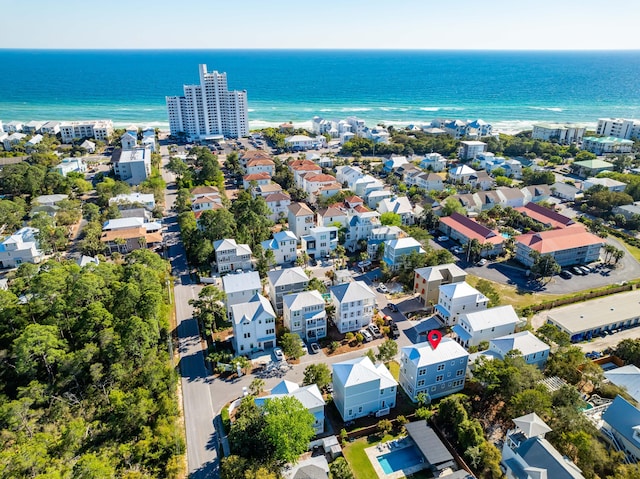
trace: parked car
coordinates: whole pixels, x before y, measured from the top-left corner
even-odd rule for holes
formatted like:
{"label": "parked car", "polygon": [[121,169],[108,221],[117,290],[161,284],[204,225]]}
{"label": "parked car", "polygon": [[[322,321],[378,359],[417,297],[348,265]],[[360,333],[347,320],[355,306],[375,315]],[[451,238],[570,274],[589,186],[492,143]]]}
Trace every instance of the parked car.
{"label": "parked car", "polygon": [[388,307],[390,311],[394,312],[398,312],[399,311],[397,305],[396,305],[393,303],[388,303],[387,306]]}
{"label": "parked car", "polygon": [[390,325],[390,334],[391,338],[395,339],[399,338],[400,335],[398,326],[394,323],[396,322],[392,322]]}
{"label": "parked car", "polygon": [[585,273],[577,266],[573,266],[571,269],[572,272],[577,275],[585,275]]}
{"label": "parked car", "polygon": [[313,354],[317,354],[320,350],[318,343],[314,342],[310,344],[311,351]]}
{"label": "parked car", "polygon": [[303,355],[308,353],[308,350],[306,345],[302,339],[300,339],[300,345],[303,351]]}
{"label": "parked car", "polygon": [[449,240],[449,237],[445,235],[440,235],[442,236],[437,237],[437,241],[441,242],[445,242]]}
{"label": "parked car", "polygon": [[276,347],[273,351],[273,354],[277,361],[284,361],[285,357],[284,358],[284,354],[280,347]]}
{"label": "parked car", "polygon": [[385,294],[389,293],[389,291],[385,284],[381,282],[378,288],[378,289],[381,293]]}
{"label": "parked car", "polygon": [[577,267],[582,271],[583,271],[583,274],[586,275],[592,272],[591,271],[588,267],[587,267],[583,265]]}
{"label": "parked car", "polygon": [[364,329],[358,332],[363,336],[364,342],[369,342],[373,340],[374,339],[372,335],[368,330]]}
{"label": "parked car", "polygon": [[391,325],[389,324],[393,323],[393,319],[390,316],[386,315],[383,318],[385,326],[386,325]]}
{"label": "parked car", "polygon": [[460,254],[464,253],[464,248],[463,248],[460,246],[456,246],[451,249],[451,251],[455,254]]}
{"label": "parked car", "polygon": [[570,279],[574,276],[567,270],[561,270],[562,271],[558,274],[563,278],[566,279]]}
{"label": "parked car", "polygon": [[378,327],[374,324],[373,323],[368,326],[368,329],[375,338],[378,338],[382,336],[380,331]]}
{"label": "parked car", "polygon": [[363,261],[361,261],[357,263],[357,266],[363,270],[371,266],[371,261],[367,260]]}
{"label": "parked car", "polygon": [[476,263],[477,266],[483,266],[487,264],[487,259],[483,258]]}

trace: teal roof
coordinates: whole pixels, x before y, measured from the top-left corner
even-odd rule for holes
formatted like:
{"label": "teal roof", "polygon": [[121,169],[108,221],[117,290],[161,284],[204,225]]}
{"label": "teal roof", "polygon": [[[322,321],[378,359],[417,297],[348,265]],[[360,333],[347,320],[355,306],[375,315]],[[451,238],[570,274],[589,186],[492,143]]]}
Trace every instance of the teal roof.
{"label": "teal roof", "polygon": [[613,164],[603,160],[597,159],[592,160],[587,160],[575,162],[572,164],[582,167],[592,169],[613,168]]}
{"label": "teal roof", "polygon": [[584,137],[582,141],[588,141],[598,143],[610,143],[629,144],[633,144],[634,141],[615,137],[608,136],[610,137]]}

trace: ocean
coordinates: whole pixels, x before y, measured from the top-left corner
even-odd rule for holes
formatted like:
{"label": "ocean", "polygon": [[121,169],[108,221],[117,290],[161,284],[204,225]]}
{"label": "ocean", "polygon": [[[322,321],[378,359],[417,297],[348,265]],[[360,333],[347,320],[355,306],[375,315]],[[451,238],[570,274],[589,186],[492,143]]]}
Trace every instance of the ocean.
{"label": "ocean", "polygon": [[380,123],[399,126],[425,123],[435,118],[483,119],[503,131],[518,131],[538,121],[577,122],[594,125],[599,117],[640,118],[640,52],[397,51],[205,50],[120,51],[0,50],[0,120],[66,120],[107,118],[122,126],[132,123],[168,128],[164,96],[182,94],[182,84],[198,83],[198,64],[206,63],[209,70],[226,71],[229,88],[248,91],[250,127],[259,128],[291,121],[300,126],[308,126],[313,115],[334,120],[356,115],[371,125]]}

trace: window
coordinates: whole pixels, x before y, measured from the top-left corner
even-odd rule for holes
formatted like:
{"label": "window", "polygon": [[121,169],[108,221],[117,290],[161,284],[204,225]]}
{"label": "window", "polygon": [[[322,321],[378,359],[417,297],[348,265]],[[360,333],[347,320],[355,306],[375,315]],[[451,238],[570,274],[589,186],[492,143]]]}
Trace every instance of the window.
{"label": "window", "polygon": [[417,384],[418,387],[420,387],[424,386],[425,382],[425,380],[419,380]]}
{"label": "window", "polygon": [[431,389],[432,392],[436,391],[437,387],[436,389],[436,386],[432,386]]}
{"label": "window", "polygon": [[244,333],[244,338],[247,339],[245,338],[249,338],[251,337],[251,333]]}
{"label": "window", "polygon": [[464,375],[464,370],[461,369],[456,372],[456,376],[459,377]]}
{"label": "window", "polygon": [[380,394],[383,395],[384,393],[384,388],[383,388],[380,390]]}
{"label": "window", "polygon": [[358,409],[358,412],[361,413],[362,413],[363,408],[362,407],[361,405]]}
{"label": "window", "polygon": [[444,364],[440,364],[439,366],[438,364],[437,371],[441,371],[445,369],[445,365]]}
{"label": "window", "polygon": [[423,368],[418,371],[418,375],[421,376],[425,375],[426,371],[427,370]]}
{"label": "window", "polygon": [[440,382],[443,381],[444,377],[443,375],[439,375],[437,376],[436,377],[436,382]]}

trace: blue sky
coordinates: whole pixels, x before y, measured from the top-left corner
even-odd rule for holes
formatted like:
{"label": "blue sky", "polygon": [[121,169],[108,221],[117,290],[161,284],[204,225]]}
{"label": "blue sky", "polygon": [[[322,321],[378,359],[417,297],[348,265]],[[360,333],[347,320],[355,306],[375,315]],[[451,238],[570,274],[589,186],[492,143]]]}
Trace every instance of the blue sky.
{"label": "blue sky", "polygon": [[113,0],[98,2],[92,0],[55,2],[50,0],[33,0],[27,4],[13,1],[2,5],[3,22],[0,31],[0,48],[89,48],[138,49],[160,48],[190,49],[265,48],[381,49],[532,49],[557,50],[640,49],[640,37],[636,32],[640,11],[640,1],[627,1],[610,8],[608,4],[592,0],[418,0],[414,1],[366,0],[326,0],[319,2],[272,0],[221,1],[217,0],[156,0],[151,2],[136,0]]}

